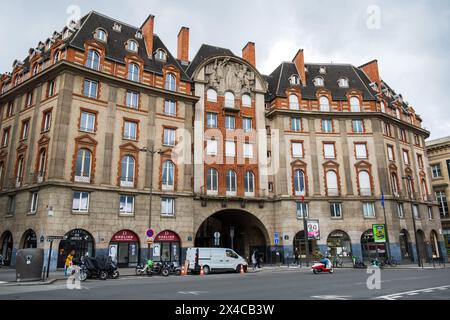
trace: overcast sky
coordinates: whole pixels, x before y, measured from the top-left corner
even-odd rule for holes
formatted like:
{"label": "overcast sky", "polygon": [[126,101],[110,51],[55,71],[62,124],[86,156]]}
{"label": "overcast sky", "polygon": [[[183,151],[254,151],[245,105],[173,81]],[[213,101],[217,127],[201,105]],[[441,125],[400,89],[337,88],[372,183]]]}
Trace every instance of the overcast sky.
{"label": "overcast sky", "polygon": [[30,47],[35,47],[40,40],[44,41],[56,30],[60,31],[78,7],[82,15],[94,10],[132,25],[139,27],[149,14],[155,15],[155,31],[176,56],[176,37],[181,26],[190,27],[190,59],[194,56],[199,47],[203,43],[229,48],[238,56],[248,40],[256,43],[257,66],[262,73],[269,74],[283,61],[291,61],[299,48],[305,49],[305,62],[321,62],[350,63],[357,66],[376,58],[379,62],[381,77],[408,101],[424,119],[424,127],[431,131],[431,139],[450,135],[450,104],[447,95],[450,86],[447,78],[450,73],[450,0],[416,1],[346,0],[312,1],[289,0],[267,1],[255,0],[251,1],[237,0],[218,1],[208,0],[142,0],[117,1],[111,0],[3,1],[0,13],[0,40],[2,44],[0,52],[0,73],[11,71],[13,59],[24,59]]}

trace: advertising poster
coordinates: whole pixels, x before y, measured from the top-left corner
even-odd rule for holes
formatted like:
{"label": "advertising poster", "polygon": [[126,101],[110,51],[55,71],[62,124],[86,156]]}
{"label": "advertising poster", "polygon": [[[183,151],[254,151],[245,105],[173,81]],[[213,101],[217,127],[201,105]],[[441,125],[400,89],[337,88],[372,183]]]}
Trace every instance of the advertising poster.
{"label": "advertising poster", "polygon": [[320,240],[320,235],[319,220],[307,220],[307,227],[308,239],[311,240]]}
{"label": "advertising poster", "polygon": [[386,242],[386,238],[385,225],[383,224],[374,224],[373,227],[373,233],[374,241],[377,243],[382,243]]}

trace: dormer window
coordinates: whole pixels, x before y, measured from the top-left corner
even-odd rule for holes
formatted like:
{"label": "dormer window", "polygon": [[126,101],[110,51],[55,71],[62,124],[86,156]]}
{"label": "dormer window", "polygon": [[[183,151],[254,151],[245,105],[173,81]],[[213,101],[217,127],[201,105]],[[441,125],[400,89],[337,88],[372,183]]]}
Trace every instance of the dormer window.
{"label": "dormer window", "polygon": [[138,39],[143,39],[143,35],[141,31],[139,29],[137,32],[136,30],[135,38]]}
{"label": "dormer window", "polygon": [[323,75],[326,74],[326,67],[322,66],[319,68],[319,73]]}
{"label": "dormer window", "polygon": [[386,111],[385,104],[382,100],[380,104],[381,110],[381,112],[385,113]]}
{"label": "dormer window", "polygon": [[137,52],[138,50],[138,45],[136,41],[132,40],[128,40],[127,46],[127,50],[133,52]]}
{"label": "dormer window", "polygon": [[298,75],[292,75],[290,78],[290,84],[293,85],[300,85],[300,79]]}
{"label": "dormer window", "polygon": [[121,31],[122,26],[117,23],[114,23],[113,28],[113,30],[120,33]]}
{"label": "dormer window", "polygon": [[68,38],[71,34],[70,30],[68,29],[66,29],[63,34],[63,38],[64,40]]}
{"label": "dormer window", "polygon": [[95,33],[95,39],[96,39],[100,41],[105,42],[107,41],[107,36],[105,31],[101,29],[97,29]]}
{"label": "dormer window", "polygon": [[155,54],[155,58],[158,60],[162,61],[166,61],[167,60],[167,56],[165,52],[163,50],[159,49],[158,49]]}
{"label": "dormer window", "polygon": [[39,67],[37,63],[33,68],[32,75],[36,75],[38,73],[39,69]]}
{"label": "dormer window", "polygon": [[60,61],[61,52],[59,50],[55,52],[53,60],[53,63],[56,63]]}
{"label": "dormer window", "polygon": [[348,79],[344,78],[340,78],[338,81],[338,86],[341,88],[348,88],[349,86],[349,84]]}
{"label": "dormer window", "polygon": [[317,87],[323,87],[324,85],[324,79],[321,77],[316,77],[314,80],[314,85]]}

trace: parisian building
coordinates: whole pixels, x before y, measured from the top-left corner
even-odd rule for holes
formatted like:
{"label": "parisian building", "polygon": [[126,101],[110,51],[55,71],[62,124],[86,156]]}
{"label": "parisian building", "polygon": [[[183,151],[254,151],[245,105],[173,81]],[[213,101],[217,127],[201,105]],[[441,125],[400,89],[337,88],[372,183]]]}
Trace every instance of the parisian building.
{"label": "parisian building", "polygon": [[[282,62],[270,75],[261,74],[256,67],[255,43],[247,42],[240,56],[225,48],[203,44],[192,58],[189,52],[189,28],[180,28],[176,58],[154,32],[155,17],[151,15],[138,28],[94,12],[90,13],[32,47],[25,59],[14,61],[11,72],[0,75],[1,139],[0,160],[0,250],[8,264],[14,265],[16,252],[23,248],[44,248],[47,256],[51,247],[47,237],[54,237],[50,269],[63,267],[66,256],[74,249],[76,256],[112,254],[121,267],[132,267],[149,255],[156,260],[182,261],[186,248],[194,246],[219,246],[233,249],[246,258],[256,249],[265,263],[290,262],[295,253],[313,255],[318,252],[367,259],[389,254],[407,264],[417,260],[417,250],[424,261],[434,256],[445,259],[446,253],[438,205],[434,197],[425,142],[430,133],[421,126],[422,120],[412,107],[382,79],[376,60],[359,67],[348,64],[306,63],[307,53],[300,49],[290,62]],[[390,246],[375,239],[373,226],[385,223]],[[310,240],[305,241],[305,226]]]}
{"label": "parisian building", "polygon": [[448,200],[450,197],[450,137],[445,137],[443,138],[427,141],[426,146],[431,172],[431,180],[433,191],[439,206],[439,210],[442,226],[442,231],[448,255],[450,251],[450,218]]}

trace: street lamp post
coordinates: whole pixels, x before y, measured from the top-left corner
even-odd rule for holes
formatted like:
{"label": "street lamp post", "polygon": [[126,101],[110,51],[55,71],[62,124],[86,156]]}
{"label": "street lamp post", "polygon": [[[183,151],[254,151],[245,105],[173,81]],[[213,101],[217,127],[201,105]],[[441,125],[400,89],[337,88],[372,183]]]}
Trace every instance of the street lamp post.
{"label": "street lamp post", "polygon": [[386,239],[387,251],[386,251],[389,261],[391,260],[390,247],[389,235],[388,231],[387,220],[386,214],[385,205],[384,193],[382,193],[382,204],[384,216],[385,227]]}
{"label": "street lamp post", "polygon": [[411,212],[413,224],[414,233],[416,246],[416,253],[418,262],[418,266],[421,267],[421,262],[419,245],[417,239],[417,235],[415,219],[414,212],[413,203],[412,186],[412,182],[413,180],[411,176],[406,176],[401,178],[407,180],[407,189],[410,200],[411,210]]}

